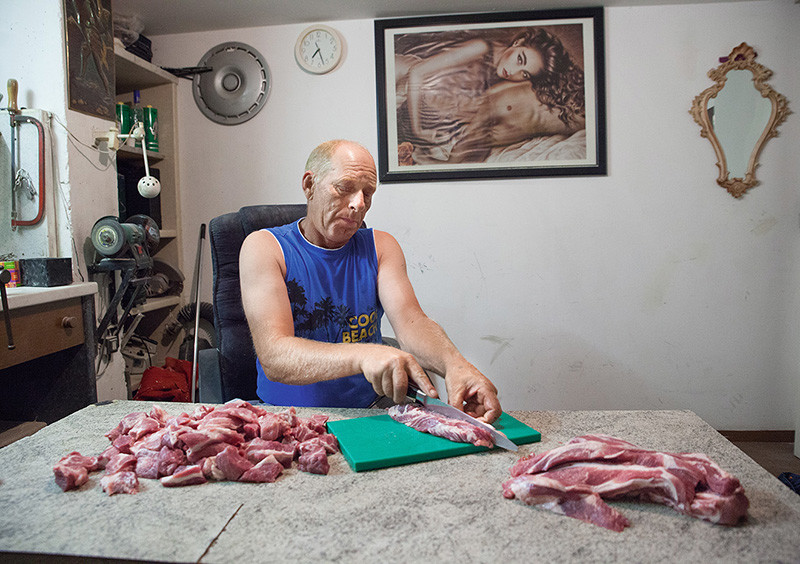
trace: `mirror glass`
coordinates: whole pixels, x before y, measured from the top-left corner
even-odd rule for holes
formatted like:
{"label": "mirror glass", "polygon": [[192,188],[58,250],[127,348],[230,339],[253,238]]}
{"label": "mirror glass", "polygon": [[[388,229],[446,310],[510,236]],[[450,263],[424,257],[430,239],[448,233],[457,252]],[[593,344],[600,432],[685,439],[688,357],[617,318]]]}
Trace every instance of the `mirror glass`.
{"label": "mirror glass", "polygon": [[752,72],[743,70],[728,71],[726,85],[714,99],[709,100],[708,110],[713,130],[719,141],[726,158],[729,174],[734,177],[743,178],[747,171],[747,165],[758,140],[768,123],[772,108],[770,100],[761,96],[754,86]]}
{"label": "mirror glass", "polygon": [[732,51],[728,57],[721,59],[722,64],[707,74],[715,83],[695,98],[690,113],[701,127],[701,136],[709,139],[716,154],[719,174],[716,182],[735,197],[740,198],[748,189],[757,184],[755,173],[760,152],[766,140],[777,135],[777,127],[790,114],[785,97],[773,90],[766,82],[773,72],[755,61],[756,53],[748,44],[742,43]]}

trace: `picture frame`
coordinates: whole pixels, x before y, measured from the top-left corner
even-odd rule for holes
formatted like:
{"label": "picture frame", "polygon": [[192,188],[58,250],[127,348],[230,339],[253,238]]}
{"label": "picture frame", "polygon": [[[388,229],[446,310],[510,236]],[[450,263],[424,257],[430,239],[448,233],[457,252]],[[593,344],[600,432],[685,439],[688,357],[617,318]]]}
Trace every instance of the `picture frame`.
{"label": "picture frame", "polygon": [[114,46],[113,25],[111,0],[100,0],[88,2],[64,0],[64,23],[67,52],[68,103],[69,109],[93,116],[113,121],[116,120]]}
{"label": "picture frame", "polygon": [[603,7],[592,8],[385,19],[375,20],[379,179],[383,182],[401,182],[495,178],[607,175]]}

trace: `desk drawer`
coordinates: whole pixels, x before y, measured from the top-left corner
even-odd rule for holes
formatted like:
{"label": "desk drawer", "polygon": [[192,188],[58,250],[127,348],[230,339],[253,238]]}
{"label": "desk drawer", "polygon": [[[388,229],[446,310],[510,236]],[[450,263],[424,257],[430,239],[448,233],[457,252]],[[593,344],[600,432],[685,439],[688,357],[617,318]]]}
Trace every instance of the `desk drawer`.
{"label": "desk drawer", "polygon": [[0,370],[5,368],[84,343],[84,326],[80,297],[66,300],[10,310],[12,333],[15,346],[13,350],[8,350],[8,338],[4,322],[0,324]]}

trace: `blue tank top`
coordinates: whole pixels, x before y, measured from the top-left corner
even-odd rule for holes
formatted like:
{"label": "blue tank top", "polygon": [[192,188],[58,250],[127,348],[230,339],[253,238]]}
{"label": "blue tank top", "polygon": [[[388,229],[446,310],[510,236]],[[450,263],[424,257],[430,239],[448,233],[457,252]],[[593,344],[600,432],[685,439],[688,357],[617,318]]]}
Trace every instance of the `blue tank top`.
{"label": "blue tank top", "polygon": [[[325,249],[309,243],[300,232],[299,221],[269,230],[276,238],[282,249],[286,266],[286,283],[293,315],[295,336],[329,343],[381,342],[381,321],[383,310],[378,298],[377,283],[377,257],[372,229],[359,229],[346,245],[338,249]],[[260,399],[268,404],[288,406],[345,407],[368,407],[377,397],[371,385],[361,374],[305,385],[291,385],[270,381],[257,360],[257,392]]]}

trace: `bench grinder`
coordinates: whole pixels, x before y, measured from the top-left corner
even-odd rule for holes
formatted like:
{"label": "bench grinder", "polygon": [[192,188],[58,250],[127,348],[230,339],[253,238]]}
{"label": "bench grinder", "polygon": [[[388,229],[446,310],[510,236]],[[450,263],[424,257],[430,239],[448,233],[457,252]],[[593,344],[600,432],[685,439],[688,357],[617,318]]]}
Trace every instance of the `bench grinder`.
{"label": "bench grinder", "polygon": [[92,228],[91,241],[96,251],[103,257],[88,268],[93,273],[121,271],[122,280],[109,305],[106,313],[99,324],[95,334],[98,342],[102,339],[119,305],[128,289],[133,289],[117,325],[117,334],[123,326],[132,308],[140,298],[150,278],[149,274],[153,264],[152,254],[157,250],[160,242],[160,231],[155,221],[147,215],[133,215],[124,222],[113,216],[106,216],[98,220]]}

